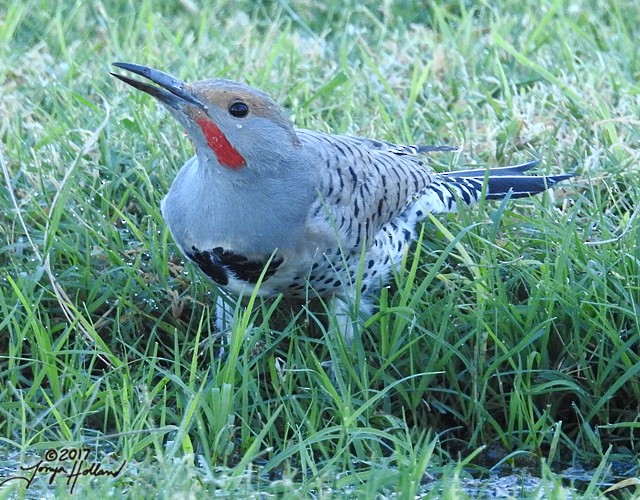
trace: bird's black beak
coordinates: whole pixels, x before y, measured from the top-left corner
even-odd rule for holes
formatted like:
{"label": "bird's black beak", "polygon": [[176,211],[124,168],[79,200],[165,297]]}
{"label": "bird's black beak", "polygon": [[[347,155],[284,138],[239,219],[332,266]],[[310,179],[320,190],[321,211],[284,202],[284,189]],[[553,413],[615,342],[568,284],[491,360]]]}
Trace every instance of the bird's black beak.
{"label": "bird's black beak", "polygon": [[118,74],[112,72],[111,75],[139,90],[143,91],[171,107],[179,109],[183,105],[187,103],[196,107],[206,112],[206,106],[193,95],[188,84],[170,75],[149,67],[131,63],[115,62],[113,66],[132,72],[145,78],[159,86],[156,86]]}

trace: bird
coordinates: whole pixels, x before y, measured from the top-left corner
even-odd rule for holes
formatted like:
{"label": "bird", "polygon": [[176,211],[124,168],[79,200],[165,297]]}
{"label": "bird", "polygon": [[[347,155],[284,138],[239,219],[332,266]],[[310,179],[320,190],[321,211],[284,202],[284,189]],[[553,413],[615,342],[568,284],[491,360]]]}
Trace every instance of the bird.
{"label": "bird", "polygon": [[296,128],[281,106],[268,94],[240,82],[219,78],[203,80],[190,84],[157,69],[133,63],[116,62],[112,65],[146,80],[111,72],[112,76],[158,100],[182,126],[193,144],[196,154],[183,165],[161,203],[162,215],[178,248],[223,292],[216,298],[216,327],[225,328],[223,317],[230,315],[227,296],[242,296],[252,292],[264,297],[282,296],[303,301],[312,296],[325,300],[345,340],[351,343],[359,321],[374,313],[376,293],[388,280],[418,236],[417,225],[431,214],[455,212],[460,204],[473,205],[484,195],[486,199],[519,198],[536,194],[574,176],[574,172],[555,175],[527,175],[539,160],[506,167],[473,169],[437,173],[426,165],[425,156],[431,152],[456,150],[449,146],[406,146],[373,139]]}

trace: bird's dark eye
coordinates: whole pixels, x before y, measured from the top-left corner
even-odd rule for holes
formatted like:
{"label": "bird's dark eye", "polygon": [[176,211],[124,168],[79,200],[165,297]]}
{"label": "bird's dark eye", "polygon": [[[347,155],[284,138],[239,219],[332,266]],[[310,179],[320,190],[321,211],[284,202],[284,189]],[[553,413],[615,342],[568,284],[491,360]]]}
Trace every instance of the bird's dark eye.
{"label": "bird's dark eye", "polygon": [[239,101],[234,101],[229,106],[229,113],[233,116],[238,118],[242,118],[246,116],[249,112],[249,108],[245,102]]}

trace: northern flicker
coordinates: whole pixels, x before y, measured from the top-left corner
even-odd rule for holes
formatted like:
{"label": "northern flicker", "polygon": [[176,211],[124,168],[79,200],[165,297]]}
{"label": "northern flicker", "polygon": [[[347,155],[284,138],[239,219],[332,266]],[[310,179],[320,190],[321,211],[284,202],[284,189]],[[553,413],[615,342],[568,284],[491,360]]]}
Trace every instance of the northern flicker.
{"label": "northern flicker", "polygon": [[[358,137],[330,134],[295,128],[280,106],[269,95],[244,84],[224,79],[211,79],[189,84],[155,69],[135,64],[118,62],[113,65],[143,77],[155,85],[113,73],[115,77],[160,101],[183,127],[194,145],[195,155],[181,168],[160,208],[177,245],[187,257],[222,289],[234,295],[250,294],[264,271],[258,294],[265,296],[281,295],[303,299],[312,295],[327,298],[343,335],[350,340],[356,318],[351,314],[354,297],[359,296],[360,314],[370,314],[375,292],[389,277],[417,235],[416,224],[430,213],[453,212],[459,203],[472,204],[482,195],[486,169],[435,173],[424,164],[423,154],[452,147],[403,146]],[[529,176],[524,173],[538,163],[534,161],[515,166],[490,169],[485,193],[488,199],[515,198],[536,194],[573,175]],[[222,298],[217,305],[218,321],[226,310]]]}

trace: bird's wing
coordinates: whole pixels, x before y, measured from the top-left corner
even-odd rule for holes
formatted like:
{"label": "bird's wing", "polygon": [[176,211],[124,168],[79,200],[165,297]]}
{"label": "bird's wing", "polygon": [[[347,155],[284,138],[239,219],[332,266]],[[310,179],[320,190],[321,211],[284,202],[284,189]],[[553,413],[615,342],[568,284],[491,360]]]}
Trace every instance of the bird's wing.
{"label": "bird's wing", "polygon": [[375,236],[384,225],[402,214],[410,203],[438,178],[420,158],[403,153],[398,153],[396,145],[364,139],[326,134],[304,130],[297,133],[304,144],[317,150],[318,180],[318,198],[310,213],[314,227],[322,227],[325,221],[323,231],[333,231],[333,238],[337,234],[344,250],[353,251],[373,242]]}
{"label": "bird's wing", "polygon": [[399,155],[421,155],[433,152],[445,152],[458,151],[458,148],[446,145],[406,145],[396,144],[384,141],[354,136],[340,136],[340,139],[373,151],[382,151]]}

